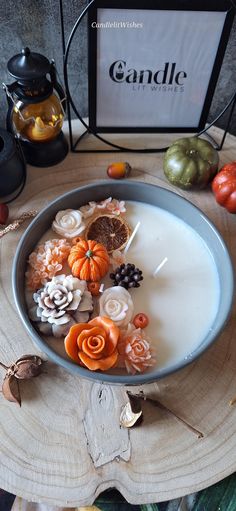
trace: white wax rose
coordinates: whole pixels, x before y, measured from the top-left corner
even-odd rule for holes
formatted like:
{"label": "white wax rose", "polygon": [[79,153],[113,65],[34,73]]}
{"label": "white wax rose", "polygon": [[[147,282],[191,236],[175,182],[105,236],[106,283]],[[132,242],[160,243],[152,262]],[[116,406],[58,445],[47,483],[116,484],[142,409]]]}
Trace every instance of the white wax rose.
{"label": "white wax rose", "polygon": [[82,219],[82,215],[80,211],[71,209],[63,210],[58,212],[52,224],[52,229],[56,232],[62,236],[66,238],[72,238],[78,236],[83,232],[85,228],[85,224],[84,224]]}
{"label": "white wax rose", "polygon": [[115,286],[105,290],[102,294],[99,301],[100,309],[99,316],[105,316],[109,318],[118,326],[126,326],[131,320],[133,314],[134,308],[133,302],[129,292],[124,288],[120,286]]}

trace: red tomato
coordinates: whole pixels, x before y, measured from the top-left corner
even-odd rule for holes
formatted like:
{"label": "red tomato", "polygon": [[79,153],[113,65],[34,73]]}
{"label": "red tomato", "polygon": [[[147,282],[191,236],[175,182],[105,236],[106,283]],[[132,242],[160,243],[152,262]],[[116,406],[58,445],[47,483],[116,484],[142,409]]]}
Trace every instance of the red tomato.
{"label": "red tomato", "polygon": [[212,189],[215,196],[216,201],[222,206],[226,208],[230,213],[236,213],[236,160],[223,166],[222,168],[215,177],[212,182]]}

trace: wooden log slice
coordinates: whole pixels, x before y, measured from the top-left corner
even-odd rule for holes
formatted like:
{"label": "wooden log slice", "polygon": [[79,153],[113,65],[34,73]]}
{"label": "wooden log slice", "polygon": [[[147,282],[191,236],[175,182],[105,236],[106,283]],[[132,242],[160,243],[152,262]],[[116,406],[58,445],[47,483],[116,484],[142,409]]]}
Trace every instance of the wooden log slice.
{"label": "wooden log slice", "polygon": [[[201,440],[173,417],[147,402],[143,403],[144,417],[142,425],[136,429],[128,430],[118,428],[121,407],[126,403],[126,388],[106,386],[83,380],[49,362],[43,375],[33,380],[21,383],[22,407],[6,401],[0,395],[0,428],[1,432],[0,457],[0,487],[29,500],[70,507],[92,504],[101,491],[115,486],[130,503],[137,504],[155,502],[171,499],[205,488],[234,472],[236,468],[236,406],[229,407],[229,401],[236,393],[236,308],[234,303],[232,316],[220,337],[200,359],[177,373],[157,383],[142,387],[142,391],[149,397],[161,400],[164,404],[205,434]],[[116,156],[109,154],[69,154],[63,163],[49,169],[28,168],[27,186],[21,196],[10,208],[11,218],[19,216],[23,211],[35,208],[39,210],[60,194],[80,185],[106,178],[106,168]],[[28,222],[17,231],[7,234],[0,242],[1,269],[0,332],[0,360],[7,364],[26,353],[38,353],[17,315],[11,288],[11,267],[17,244]],[[231,215],[217,205],[210,190],[197,193],[182,192],[168,184],[163,174],[162,165],[163,154],[134,154],[121,155],[134,169],[130,178],[167,187],[187,198],[202,209],[215,224],[225,239],[233,260],[236,265],[236,215]],[[236,142],[234,137],[228,135],[223,150],[220,154],[221,164],[236,159]],[[217,137],[222,132],[214,128],[210,132]],[[131,388],[137,393],[140,388]],[[2,378],[5,371],[1,368]]]}

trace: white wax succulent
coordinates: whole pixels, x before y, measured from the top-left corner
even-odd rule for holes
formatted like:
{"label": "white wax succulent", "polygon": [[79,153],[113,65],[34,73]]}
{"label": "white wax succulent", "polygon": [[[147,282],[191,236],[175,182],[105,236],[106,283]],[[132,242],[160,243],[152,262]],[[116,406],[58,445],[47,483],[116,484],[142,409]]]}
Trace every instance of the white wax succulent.
{"label": "white wax succulent", "polygon": [[46,283],[45,286],[33,294],[34,305],[30,306],[29,313],[30,318],[37,323],[38,329],[47,335],[58,337],[66,336],[72,324],[89,321],[89,313],[93,310],[92,294],[87,290],[87,283],[71,275],[59,275],[52,278],[52,280]]}
{"label": "white wax succulent", "polygon": [[83,216],[80,211],[71,209],[63,210],[58,212],[52,224],[52,229],[56,232],[62,236],[66,238],[73,238],[80,235],[84,231],[85,227],[83,220]]}
{"label": "white wax succulent", "polygon": [[105,290],[102,294],[99,301],[100,313],[99,311],[100,316],[105,316],[109,318],[118,326],[124,327],[130,322],[133,315],[134,307],[132,299],[130,293],[124,288],[120,286],[115,286]]}

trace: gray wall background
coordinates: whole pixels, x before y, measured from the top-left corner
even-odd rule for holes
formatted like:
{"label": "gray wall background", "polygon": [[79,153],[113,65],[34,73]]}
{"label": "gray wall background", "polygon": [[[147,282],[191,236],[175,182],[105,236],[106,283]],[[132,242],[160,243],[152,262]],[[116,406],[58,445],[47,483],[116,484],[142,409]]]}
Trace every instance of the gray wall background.
{"label": "gray wall background", "polygon": [[[1,82],[9,83],[13,81],[7,72],[7,61],[14,55],[20,52],[23,47],[28,46],[33,50],[55,60],[60,80],[63,84],[62,51],[59,6],[59,0],[0,0],[0,66]],[[78,30],[71,49],[68,69],[69,73],[70,89],[77,107],[82,115],[86,115],[88,106],[87,91],[87,41],[86,20],[85,18],[81,26]],[[236,88],[236,21],[235,19],[221,72],[218,82],[208,121],[213,120],[225,105]],[[73,26],[81,10],[87,4],[87,0],[63,0],[64,9],[66,41]],[[7,108],[4,90],[0,90],[0,126],[4,127]],[[231,133],[236,134],[236,108],[230,129]],[[225,115],[216,125],[223,127],[226,119]]]}

